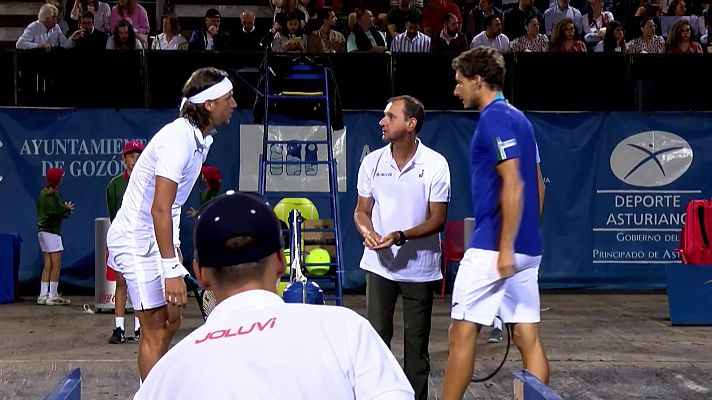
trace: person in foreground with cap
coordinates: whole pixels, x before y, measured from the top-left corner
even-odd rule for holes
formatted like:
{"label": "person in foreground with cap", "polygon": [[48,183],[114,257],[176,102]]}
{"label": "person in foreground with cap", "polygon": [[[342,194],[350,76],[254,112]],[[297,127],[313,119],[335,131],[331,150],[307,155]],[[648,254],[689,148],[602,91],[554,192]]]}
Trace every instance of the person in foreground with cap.
{"label": "person in foreground with cap", "polygon": [[188,42],[189,50],[202,51],[223,50],[227,50],[229,39],[229,35],[224,31],[220,31],[221,16],[218,10],[211,8],[206,11],[205,18],[205,27],[194,30]]}
{"label": "person in foreground with cap", "polygon": [[276,294],[276,287],[285,267],[282,251],[284,244],[280,223],[272,210],[260,195],[228,191],[200,208],[194,232],[195,255],[193,268],[201,286],[214,292],[218,303],[205,323],[172,348],[156,365],[135,396],[135,400],[163,398],[169,399],[322,399],[414,399],[414,392],[395,358],[367,321],[352,310],[342,307],[286,303]]}
{"label": "person in foreground with cap", "polygon": [[201,68],[194,72],[184,86],[179,118],[163,127],[149,142],[133,169],[121,206],[107,234],[107,244],[109,251],[109,264],[125,278],[134,309],[137,313],[142,327],[138,353],[138,366],[141,379],[145,379],[152,367],[165,353],[173,336],[180,326],[181,318],[180,310],[187,302],[186,286],[183,277],[187,272],[179,260],[175,245],[173,217],[185,202],[193,188],[212,143],[215,127],[228,123],[236,104],[232,96],[234,87],[225,72],[214,68]]}
{"label": "person in foreground with cap", "polygon": [[75,207],[73,202],[65,202],[57,189],[65,172],[59,168],[50,168],[46,173],[46,186],[40,193],[36,205],[38,221],[38,240],[43,256],[44,267],[41,276],[41,290],[36,304],[53,306],[58,305],[68,305],[70,301],[61,297],[57,291],[61,266],[61,254],[64,249],[60,234],[62,220],[68,217]]}
{"label": "person in foreground with cap", "polygon": [[[106,194],[107,208],[109,215],[110,221],[113,222],[119,209],[130,178],[131,173],[137,161],[140,154],[144,150],[144,145],[138,141],[127,141],[122,152],[122,159],[126,168],[123,173],[113,178],[107,187]],[[117,344],[125,341],[125,329],[124,322],[125,312],[128,296],[126,282],[121,273],[115,271],[111,265],[107,265],[107,269],[106,276],[107,280],[116,282],[115,291],[115,308],[115,327],[109,340],[110,344]],[[140,338],[140,322],[137,315],[134,318],[134,337],[136,341]]]}

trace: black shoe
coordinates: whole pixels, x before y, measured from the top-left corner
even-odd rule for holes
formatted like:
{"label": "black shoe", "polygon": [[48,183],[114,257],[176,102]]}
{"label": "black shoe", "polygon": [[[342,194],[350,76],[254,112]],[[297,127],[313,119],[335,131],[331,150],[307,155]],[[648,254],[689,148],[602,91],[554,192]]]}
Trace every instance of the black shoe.
{"label": "black shoe", "polygon": [[140,337],[140,328],[139,328],[135,330],[134,335],[135,333],[134,339],[135,341],[139,341]]}
{"label": "black shoe", "polygon": [[124,330],[119,327],[115,328],[109,340],[109,343],[114,344],[119,344],[124,342],[125,341]]}

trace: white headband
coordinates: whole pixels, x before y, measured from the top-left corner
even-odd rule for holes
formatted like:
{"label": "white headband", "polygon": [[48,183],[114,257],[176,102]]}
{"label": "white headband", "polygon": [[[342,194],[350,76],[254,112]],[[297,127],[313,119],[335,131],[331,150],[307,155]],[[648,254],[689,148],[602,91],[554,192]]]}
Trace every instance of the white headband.
{"label": "white headband", "polygon": [[181,103],[180,109],[182,109],[184,105],[187,101],[194,104],[201,104],[209,100],[214,100],[219,98],[229,93],[233,90],[233,86],[229,78],[225,77],[222,81],[208,88],[189,98],[183,97]]}

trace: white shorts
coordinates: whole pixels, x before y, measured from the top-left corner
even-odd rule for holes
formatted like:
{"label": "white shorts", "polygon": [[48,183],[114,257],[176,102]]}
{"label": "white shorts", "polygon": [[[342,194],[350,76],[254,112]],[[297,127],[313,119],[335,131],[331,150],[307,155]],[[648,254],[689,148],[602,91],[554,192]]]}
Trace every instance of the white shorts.
{"label": "white shorts", "polygon": [[128,292],[131,299],[134,310],[147,310],[156,308],[166,305],[165,294],[165,284],[164,273],[160,255],[156,241],[152,238],[138,238],[131,235],[124,235],[110,228],[107,237],[107,245],[109,253],[108,265],[116,271],[121,273],[126,280]]}
{"label": "white shorts", "polygon": [[38,239],[41,250],[48,253],[59,252],[64,250],[61,235],[45,232],[39,231],[38,234]]}
{"label": "white shorts", "polygon": [[515,275],[505,280],[501,279],[497,270],[497,262],[498,252],[489,250],[475,249],[470,248],[466,251],[458,269],[453,289],[451,319],[456,320],[463,320],[482,325],[492,326],[496,315],[505,323],[538,323],[540,319],[540,303],[538,281],[538,271],[542,256],[532,256],[515,253]]}

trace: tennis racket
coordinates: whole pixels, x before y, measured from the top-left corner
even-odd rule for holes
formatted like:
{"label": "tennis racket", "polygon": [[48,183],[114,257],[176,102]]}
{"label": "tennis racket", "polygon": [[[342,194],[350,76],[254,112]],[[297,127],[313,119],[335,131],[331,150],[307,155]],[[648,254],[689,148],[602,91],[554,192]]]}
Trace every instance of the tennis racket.
{"label": "tennis racket", "polygon": [[199,309],[204,320],[207,320],[207,318],[217,304],[214,294],[211,290],[202,289],[196,279],[191,275],[189,274],[184,276],[184,278],[187,288],[194,293],[194,296],[198,304]]}
{"label": "tennis racket", "polygon": [[470,382],[484,382],[492,378],[499,372],[506,362],[511,344],[512,329],[510,324],[502,324],[501,340],[499,342],[492,340],[490,334],[493,328],[489,327],[483,327],[476,339],[476,353],[475,370]]}

